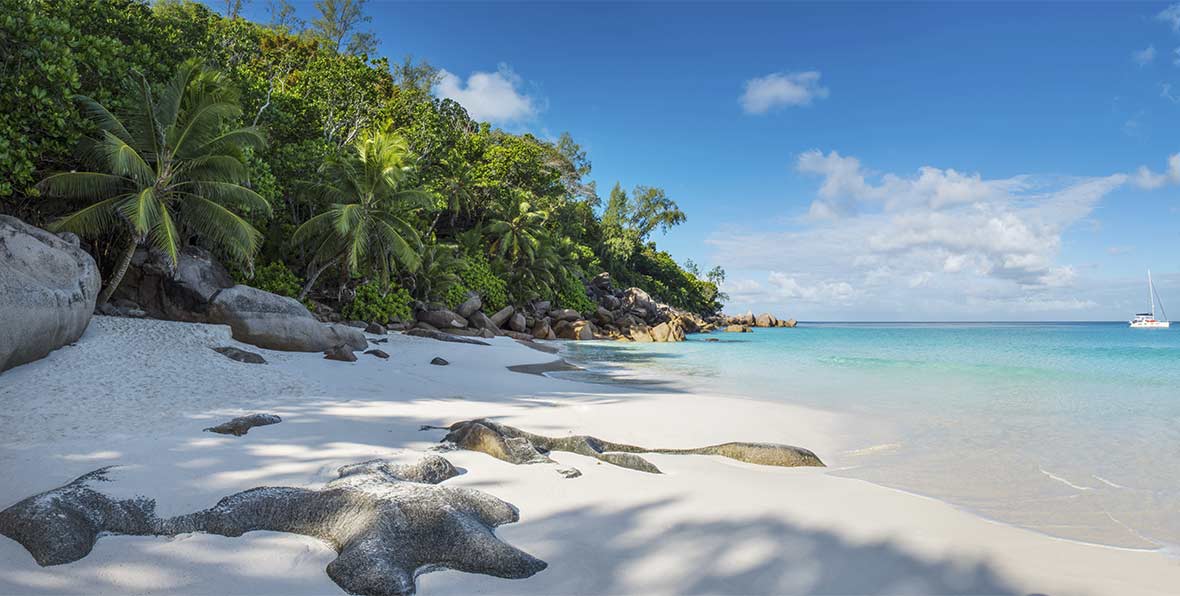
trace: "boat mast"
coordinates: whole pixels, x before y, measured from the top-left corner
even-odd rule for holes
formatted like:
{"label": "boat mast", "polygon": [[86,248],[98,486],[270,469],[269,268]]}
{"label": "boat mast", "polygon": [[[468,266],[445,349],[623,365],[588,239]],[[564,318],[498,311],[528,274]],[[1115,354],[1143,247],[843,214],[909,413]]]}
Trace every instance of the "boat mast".
{"label": "boat mast", "polygon": [[1149,293],[1149,298],[1151,302],[1151,308],[1152,318],[1155,319],[1155,299],[1154,301],[1155,294],[1152,280],[1151,276],[1150,269],[1148,269]]}

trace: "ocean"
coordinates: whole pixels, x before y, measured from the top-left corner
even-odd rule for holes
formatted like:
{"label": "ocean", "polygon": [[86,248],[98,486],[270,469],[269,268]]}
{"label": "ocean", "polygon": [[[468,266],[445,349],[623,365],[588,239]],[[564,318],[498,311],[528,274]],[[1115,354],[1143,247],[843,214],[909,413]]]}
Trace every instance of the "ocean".
{"label": "ocean", "polygon": [[1124,323],[802,323],[795,329],[759,329],[749,334],[720,333],[691,335],[686,343],[636,344],[613,342],[568,342],[565,357],[588,368],[587,372],[563,374],[586,380],[622,381],[807,405],[846,414],[851,422],[843,442],[855,447],[838,453],[820,454],[835,473],[935,498],[997,521],[1020,526],[1061,538],[1118,547],[1171,549],[1180,543],[1180,333],[1175,330],[1132,330]]}

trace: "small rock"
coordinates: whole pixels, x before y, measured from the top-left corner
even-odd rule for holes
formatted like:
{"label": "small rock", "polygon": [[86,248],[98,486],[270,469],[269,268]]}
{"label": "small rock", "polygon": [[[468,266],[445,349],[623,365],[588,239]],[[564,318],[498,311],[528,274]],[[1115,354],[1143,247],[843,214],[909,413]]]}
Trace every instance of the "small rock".
{"label": "small rock", "polygon": [[254,364],[267,364],[266,360],[259,354],[251,352],[234,347],[227,346],[223,347],[211,348],[215,351],[233,360],[240,362]]}
{"label": "small rock", "polygon": [[567,479],[574,478],[582,476],[582,473],[578,469],[570,467],[571,468],[558,468],[556,471],[562,476]]}
{"label": "small rock", "polygon": [[344,323],[346,325],[350,327],[361,329],[365,329],[368,325],[366,322],[358,320],[351,320]]}
{"label": "small rock", "polygon": [[328,350],[324,352],[325,356],[323,357],[326,359],[347,362],[354,362],[358,360],[352,349],[344,345],[340,345]]}
{"label": "small rock", "polygon": [[365,332],[370,334],[381,335],[385,335],[387,332],[386,328],[382,325],[374,322],[375,323],[369,323],[365,328]]}
{"label": "small rock", "polygon": [[430,364],[440,366],[444,366],[449,365],[449,361],[446,360],[440,357],[434,357],[430,362]]}
{"label": "small rock", "polygon": [[509,319],[509,327],[514,331],[524,333],[527,329],[527,325],[526,320],[523,314],[516,312]]}
{"label": "small rock", "polygon": [[364,353],[370,355],[383,359],[387,359],[390,357],[389,354],[379,349],[370,349]]}
{"label": "small rock", "polygon": [[273,414],[252,414],[252,415],[234,418],[227,422],[213,427],[202,429],[206,432],[212,432],[220,434],[230,434],[236,436],[241,436],[246,435],[251,428],[259,426],[265,426],[279,423],[283,420],[278,416]]}

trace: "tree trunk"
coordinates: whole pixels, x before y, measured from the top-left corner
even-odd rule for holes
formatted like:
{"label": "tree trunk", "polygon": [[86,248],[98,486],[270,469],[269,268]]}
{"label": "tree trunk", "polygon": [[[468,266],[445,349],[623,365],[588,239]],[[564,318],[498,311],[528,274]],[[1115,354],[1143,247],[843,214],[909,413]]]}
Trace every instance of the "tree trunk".
{"label": "tree trunk", "polygon": [[97,304],[100,305],[107,303],[120,284],[128,268],[138,246],[138,243],[133,237],[129,242],[119,261],[117,266],[107,286],[98,297]]}
{"label": "tree trunk", "polygon": [[330,266],[336,261],[333,258],[317,268],[309,268],[310,274],[307,281],[301,291],[298,297],[298,300],[303,301],[314,285],[319,276]]}

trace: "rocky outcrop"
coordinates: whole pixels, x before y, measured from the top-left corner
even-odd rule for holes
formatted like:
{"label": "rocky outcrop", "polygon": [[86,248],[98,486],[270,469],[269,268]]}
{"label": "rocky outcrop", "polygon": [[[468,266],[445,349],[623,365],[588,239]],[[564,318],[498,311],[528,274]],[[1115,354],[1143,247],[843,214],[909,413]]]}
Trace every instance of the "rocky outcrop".
{"label": "rocky outcrop", "polygon": [[59,347],[76,341],[84,332],[94,311],[101,281],[97,266],[93,258],[80,248],[78,238],[70,234],[60,236],[32,226],[12,217],[0,215],[0,372],[21,364],[40,359]]}
{"label": "rocky outcrop", "polygon": [[166,254],[141,248],[136,251],[126,274],[112,298],[112,302],[126,300],[135,304],[153,318],[191,322],[209,322],[209,311],[212,299],[219,291],[236,285],[227,270],[207,251],[195,246],[187,246],[180,251],[175,266]]}
{"label": "rocky outcrop", "polygon": [[229,325],[234,339],[263,348],[284,351],[323,352],[342,345],[355,350],[364,350],[368,344],[361,330],[344,325],[321,323],[297,300],[242,285],[236,285],[220,291],[214,296],[209,309],[209,322]]}
{"label": "rocky outcrop", "polygon": [[280,416],[272,414],[252,414],[252,415],[234,418],[229,421],[213,427],[203,429],[204,431],[237,436],[242,436],[247,434],[251,428],[276,424],[282,421]]}
{"label": "rocky outcrop", "polygon": [[580,435],[556,437],[537,435],[486,419],[478,419],[456,423],[444,429],[449,431],[443,440],[464,449],[483,452],[513,464],[555,463],[546,455],[552,451],[566,451],[590,457],[619,466],[651,473],[660,473],[658,467],[635,454],[650,453],[689,455],[718,455],[744,462],[764,465],[786,467],[824,466],[821,460],[809,450],[782,444],[733,442],[697,448],[683,449],[653,449],[607,441],[591,436]]}
{"label": "rocky outcrop", "polygon": [[748,325],[740,324],[732,324],[725,327],[723,331],[725,332],[748,333],[752,331]]}
{"label": "rocky outcrop", "polygon": [[148,498],[117,499],[101,491],[109,481],[117,480],[117,468],[109,467],[93,471],[64,486],[28,498],[0,512],[0,533],[20,543],[41,566],[70,563],[87,556],[100,536],[115,534],[172,536],[199,531],[232,538],[260,530],[301,534],[322,540],[339,554],[326,568],[329,577],[347,593],[386,596],[414,594],[416,575],[443,568],[507,578],[526,578],[546,568],[544,562],[497,539],[493,528],[519,519],[513,506],[478,490],[437,485],[458,473],[447,461],[434,454],[413,465],[398,465],[377,460],[340,467],[337,478],[319,489],[291,487],[260,487],[225,497],[211,508],[162,520],[155,514],[155,502]]}
{"label": "rocky outcrop", "polygon": [[468,321],[462,316],[454,312],[444,308],[437,308],[435,309],[423,309],[415,313],[415,317],[417,321],[424,322],[436,328],[464,328],[468,326]]}
{"label": "rocky outcrop", "polygon": [[265,358],[259,354],[230,346],[218,347],[212,349],[232,360],[244,363],[255,364],[267,364]]}

